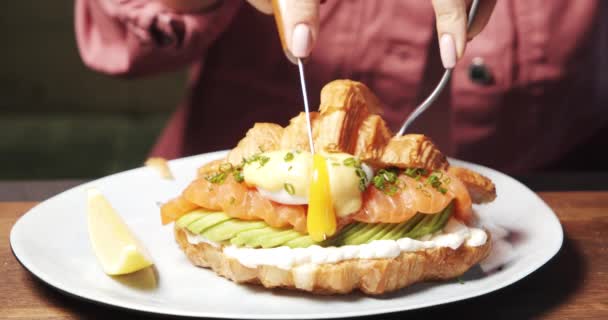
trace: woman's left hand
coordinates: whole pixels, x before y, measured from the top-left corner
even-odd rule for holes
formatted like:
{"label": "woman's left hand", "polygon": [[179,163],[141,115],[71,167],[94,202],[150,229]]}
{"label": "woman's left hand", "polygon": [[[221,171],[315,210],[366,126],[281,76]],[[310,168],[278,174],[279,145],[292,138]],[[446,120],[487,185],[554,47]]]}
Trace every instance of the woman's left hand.
{"label": "woman's left hand", "polygon": [[467,33],[467,22],[468,8],[473,0],[432,0],[432,4],[435,12],[438,36],[442,62],[445,68],[450,69],[454,67],[458,59],[462,57],[464,53],[467,41],[472,39],[483,30],[489,20],[497,0],[478,0],[480,1],[476,16],[470,28]]}

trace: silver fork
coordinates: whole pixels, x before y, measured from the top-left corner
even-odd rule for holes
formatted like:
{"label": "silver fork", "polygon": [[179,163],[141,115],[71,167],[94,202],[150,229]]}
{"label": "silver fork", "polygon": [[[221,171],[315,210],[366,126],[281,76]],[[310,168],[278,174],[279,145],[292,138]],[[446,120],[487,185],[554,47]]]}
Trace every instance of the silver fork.
{"label": "silver fork", "polygon": [[[431,105],[438,97],[447,85],[451,77],[453,69],[446,69],[441,79],[436,87],[430,95],[418,106],[414,110],[406,119],[397,133],[396,136],[400,136],[404,134],[406,130],[413,122],[418,117],[431,106]],[[471,26],[476,14],[480,0],[473,0],[468,15],[467,28],[468,30]]]}

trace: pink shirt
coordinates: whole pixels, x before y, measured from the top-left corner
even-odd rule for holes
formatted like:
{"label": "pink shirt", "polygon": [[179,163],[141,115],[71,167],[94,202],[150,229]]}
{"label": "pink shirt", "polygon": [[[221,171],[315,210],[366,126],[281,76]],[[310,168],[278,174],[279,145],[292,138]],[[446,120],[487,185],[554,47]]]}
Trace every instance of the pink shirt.
{"label": "pink shirt", "polygon": [[[456,67],[450,87],[436,104],[419,119],[411,131],[429,134],[447,155],[488,165],[509,172],[519,172],[540,167],[549,163],[608,125],[608,2],[597,0],[500,0],[486,29],[469,44],[465,55]],[[277,122],[284,125],[303,108],[296,68],[284,58],[272,18],[257,12],[243,1],[227,0],[211,11],[192,14],[174,14],[155,1],[135,0],[76,0],[76,29],[79,48],[84,62],[93,69],[115,75],[140,76],[191,64],[189,93],[172,117],[152,153],[171,158],[233,147],[254,122]],[[306,66],[308,87],[312,105],[318,105],[321,86],[334,79],[347,78],[365,82],[385,104],[385,118],[395,130],[404,118],[434,87],[442,73],[430,0],[333,1],[321,5],[321,32],[315,49]],[[474,60],[484,62],[479,69],[491,76],[483,81],[468,74]]]}

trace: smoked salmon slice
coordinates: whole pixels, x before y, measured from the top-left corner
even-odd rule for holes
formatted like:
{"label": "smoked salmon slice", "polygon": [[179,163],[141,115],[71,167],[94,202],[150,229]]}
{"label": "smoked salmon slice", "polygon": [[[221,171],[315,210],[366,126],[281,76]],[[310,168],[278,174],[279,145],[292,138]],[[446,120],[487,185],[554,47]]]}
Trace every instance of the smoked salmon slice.
{"label": "smoked salmon slice", "polygon": [[446,183],[444,192],[424,183],[424,179],[417,179],[401,174],[396,183],[400,189],[393,193],[387,193],[372,186],[368,187],[363,196],[363,207],[353,215],[353,220],[369,223],[399,223],[408,220],[417,213],[434,214],[444,209],[451,201],[455,201],[455,216],[461,220],[466,222],[470,221],[472,214],[471,209],[472,203],[468,192],[463,183],[456,177],[443,173]]}
{"label": "smoked salmon slice", "polygon": [[306,233],[306,207],[299,205],[285,205],[274,202],[261,196],[257,190],[249,188],[243,183],[239,183],[232,176],[228,176],[225,180],[220,183],[213,183],[204,178],[199,178],[192,182],[183,192],[182,197],[188,201],[206,209],[222,211],[232,217],[244,220],[264,220],[269,226],[280,228],[292,226],[297,231]]}
{"label": "smoked salmon slice", "polygon": [[[168,202],[161,207],[162,219],[164,224],[174,221],[182,215],[198,207],[225,212],[229,216],[244,220],[263,220],[270,226],[279,228],[292,227],[299,232],[307,233],[306,224],[306,205],[290,205],[280,204],[263,197],[257,190],[237,181],[232,175],[228,175],[219,183],[210,181],[204,177],[200,177],[192,182],[184,191],[181,196]],[[441,172],[444,189],[439,189],[425,183],[426,177],[414,178],[404,174],[400,174],[396,183],[399,187],[396,192],[388,193],[377,188],[372,183],[363,194],[363,206],[359,211],[338,222],[341,226],[353,220],[368,223],[401,223],[413,217],[416,213],[433,214],[441,211],[453,201],[455,217],[464,222],[470,222],[472,217],[472,200],[466,185],[456,176],[446,172]]]}
{"label": "smoked salmon slice", "polygon": [[187,213],[199,207],[197,205],[188,201],[184,198],[179,196],[165,203],[161,207],[161,221],[163,225],[170,223],[176,220]]}

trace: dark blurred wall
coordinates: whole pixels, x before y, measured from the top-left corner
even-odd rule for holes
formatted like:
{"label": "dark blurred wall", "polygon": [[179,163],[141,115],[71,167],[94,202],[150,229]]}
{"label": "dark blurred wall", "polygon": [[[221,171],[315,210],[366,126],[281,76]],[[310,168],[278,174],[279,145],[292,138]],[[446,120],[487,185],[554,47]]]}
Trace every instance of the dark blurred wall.
{"label": "dark blurred wall", "polygon": [[140,165],[163,125],[169,112],[177,105],[184,88],[184,71],[139,80],[122,80],[95,73],[83,66],[76,48],[73,26],[73,1],[67,0],[42,1],[38,0],[20,0],[16,1],[3,1],[0,5],[0,38],[3,42],[0,51],[0,179],[89,178],[96,177]]}

